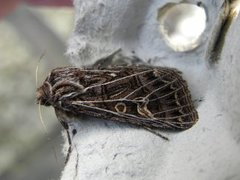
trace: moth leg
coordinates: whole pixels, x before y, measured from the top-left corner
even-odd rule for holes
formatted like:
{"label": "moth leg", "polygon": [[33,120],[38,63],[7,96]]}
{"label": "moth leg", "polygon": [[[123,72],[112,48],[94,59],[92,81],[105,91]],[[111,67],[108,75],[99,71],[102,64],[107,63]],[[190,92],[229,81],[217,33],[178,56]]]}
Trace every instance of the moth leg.
{"label": "moth leg", "polygon": [[96,61],[92,66],[93,68],[97,68],[98,69],[100,67],[106,67],[110,65],[114,64],[113,61],[114,57],[123,50],[119,49],[115,51],[111,54]]}
{"label": "moth leg", "polygon": [[144,129],[162,138],[165,140],[169,141],[169,139],[165,136],[158,132],[158,131],[145,126],[143,126]]}
{"label": "moth leg", "polygon": [[136,56],[134,55],[127,56],[123,54],[122,49],[118,49],[111,54],[106,57],[100,59],[96,62],[93,64],[93,68],[105,67],[117,65],[121,66],[136,65],[142,65],[146,64],[146,63]]}
{"label": "moth leg", "polygon": [[72,150],[72,142],[70,136],[69,127],[67,123],[62,121],[60,121],[60,122],[66,131],[67,133],[67,138],[69,145],[66,158],[65,160],[65,164],[67,164],[68,161]]}
{"label": "moth leg", "polygon": [[67,134],[69,145],[67,155],[65,161],[65,163],[66,165],[68,161],[71,153],[72,151],[72,143],[70,138],[70,134],[68,130],[67,129]]}
{"label": "moth leg", "polygon": [[69,126],[67,122],[64,121],[64,116],[62,112],[56,109],[55,108],[55,112],[59,121],[65,130],[66,130],[67,134],[67,138],[69,145],[66,158],[65,163],[66,165],[68,161],[72,150],[72,143],[69,130]]}

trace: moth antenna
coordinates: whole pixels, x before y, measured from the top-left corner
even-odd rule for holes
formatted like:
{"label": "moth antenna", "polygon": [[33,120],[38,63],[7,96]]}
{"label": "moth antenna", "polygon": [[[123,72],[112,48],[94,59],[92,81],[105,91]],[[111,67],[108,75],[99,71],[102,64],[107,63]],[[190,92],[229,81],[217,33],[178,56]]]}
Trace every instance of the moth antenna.
{"label": "moth antenna", "polygon": [[35,76],[36,80],[35,78],[36,84],[36,89],[38,86],[38,75],[39,65],[45,54],[45,50],[41,55],[38,61],[35,72]]}
{"label": "moth antenna", "polygon": [[47,128],[43,120],[41,108],[40,102],[38,105],[38,109],[40,121],[44,129],[45,134],[48,135],[49,135]]}
{"label": "moth antenna", "polygon": [[[43,127],[44,131],[44,133],[45,133],[47,137],[47,141],[52,142],[52,141],[49,134],[48,130],[45,123],[44,123],[42,115],[41,106],[42,105],[38,104],[38,109],[40,121]],[[57,164],[59,164],[59,162],[56,149],[55,146],[56,145],[51,145],[52,150],[54,154],[54,156],[56,160]]]}

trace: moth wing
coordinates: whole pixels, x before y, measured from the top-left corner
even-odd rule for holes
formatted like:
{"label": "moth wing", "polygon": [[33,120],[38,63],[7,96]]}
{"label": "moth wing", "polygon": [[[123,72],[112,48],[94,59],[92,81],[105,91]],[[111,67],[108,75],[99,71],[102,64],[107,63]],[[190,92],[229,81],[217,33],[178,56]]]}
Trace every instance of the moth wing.
{"label": "moth wing", "polygon": [[[79,107],[77,111],[97,117],[107,118],[113,120],[132,123],[133,124],[141,125],[153,128],[156,128],[172,130],[182,130],[187,129],[196,123],[198,116],[197,111],[195,110],[187,84],[183,79],[180,72],[174,69],[166,68],[135,67],[134,67],[130,66],[126,68],[116,67],[108,71],[107,69],[102,79],[106,79],[107,81],[88,86],[84,100],[72,102]],[[114,76],[115,76],[111,78],[108,76]]]}

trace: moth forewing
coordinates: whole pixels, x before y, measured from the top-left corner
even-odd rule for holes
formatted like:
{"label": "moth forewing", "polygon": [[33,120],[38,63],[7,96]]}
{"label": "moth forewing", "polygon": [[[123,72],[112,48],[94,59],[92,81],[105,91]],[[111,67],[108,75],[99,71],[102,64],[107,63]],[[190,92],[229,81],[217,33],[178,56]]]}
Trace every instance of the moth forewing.
{"label": "moth forewing", "polygon": [[85,115],[133,124],[151,130],[163,129],[168,130],[184,130],[193,126],[198,121],[198,114],[194,106],[186,81],[182,78],[181,74],[178,70],[171,68],[143,66],[116,66],[105,68],[85,68],[67,67],[57,68],[53,70],[43,84],[37,91],[37,99],[40,104],[45,105],[51,105],[56,109],[67,115],[76,117]]}

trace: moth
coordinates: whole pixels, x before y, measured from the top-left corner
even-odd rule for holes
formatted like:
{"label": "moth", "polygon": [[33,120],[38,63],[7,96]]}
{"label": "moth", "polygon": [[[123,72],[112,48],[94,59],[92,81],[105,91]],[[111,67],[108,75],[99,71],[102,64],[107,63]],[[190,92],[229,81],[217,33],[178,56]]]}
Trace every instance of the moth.
{"label": "moth", "polygon": [[[118,66],[90,68],[64,67],[57,68],[52,71],[43,83],[43,85],[37,89],[37,102],[42,105],[54,107],[57,115],[64,128],[68,129],[67,121],[63,116],[81,117],[85,115],[91,116],[96,118],[132,124],[148,130],[158,135],[155,130],[170,130],[174,131],[181,130],[185,130],[192,127],[198,121],[198,114],[194,106],[188,86],[186,82],[182,77],[181,72],[173,68],[161,67],[153,67],[145,65],[131,65],[129,66]],[[166,138],[160,135],[161,137]]]}

